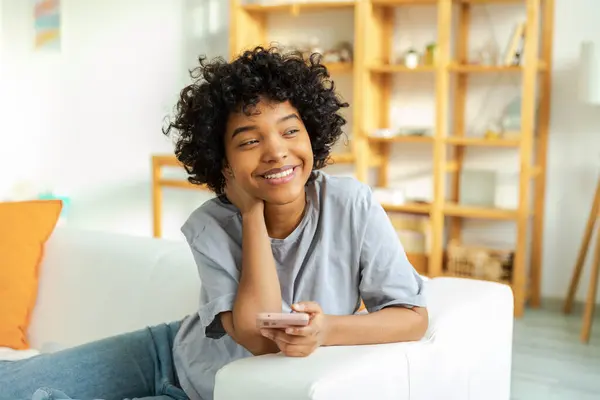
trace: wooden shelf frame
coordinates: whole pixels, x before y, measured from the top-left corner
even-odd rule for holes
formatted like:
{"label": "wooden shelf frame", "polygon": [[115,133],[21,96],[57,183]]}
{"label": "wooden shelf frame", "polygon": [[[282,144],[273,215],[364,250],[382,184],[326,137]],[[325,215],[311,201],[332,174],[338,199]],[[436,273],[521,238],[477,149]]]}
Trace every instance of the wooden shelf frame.
{"label": "wooden shelf frame", "polygon": [[[515,316],[522,316],[528,295],[533,306],[539,305],[541,274],[541,252],[549,120],[554,0],[449,0],[421,1],[399,0],[365,0],[358,6],[364,20],[364,52],[362,60],[367,61],[359,82],[364,103],[361,130],[365,139],[357,151],[357,159],[367,159],[356,165],[358,178],[366,182],[369,171],[369,157],[378,156],[380,160],[376,181],[378,187],[388,187],[388,181],[391,147],[395,144],[429,143],[433,148],[433,199],[431,204],[383,204],[384,208],[390,212],[429,215],[431,227],[431,251],[428,257],[428,276],[445,276],[443,265],[445,244],[444,239],[447,224],[449,239],[461,240],[462,223],[465,218],[511,221],[517,226],[514,269],[511,284],[515,297]],[[515,139],[486,139],[466,136],[466,101],[469,77],[474,74],[508,73],[521,75],[522,119],[521,131]],[[473,5],[481,4],[520,4],[525,7],[527,17],[526,31],[535,33],[527,35],[523,66],[489,66],[468,64],[469,30]],[[517,209],[484,208],[460,205],[460,176],[463,168],[466,147],[480,147],[513,149],[519,153],[519,200]],[[367,132],[389,127],[389,76],[396,73],[432,73],[435,80],[435,131],[433,137],[422,138],[408,137],[378,138],[369,136]],[[437,8],[437,59],[435,65],[413,68],[391,64],[388,56],[391,52],[390,36],[394,7],[407,4],[435,4]],[[537,129],[534,125],[537,85],[541,91]],[[525,258],[528,250],[527,239],[530,223],[533,227],[530,263]],[[452,11],[458,11],[458,27],[452,28]],[[451,40],[455,40],[455,54],[451,54]],[[455,80],[454,91],[450,89],[451,80]],[[529,188],[534,178],[535,191]],[[534,205],[532,210],[529,204],[532,196]],[[450,100],[454,110],[450,116]],[[446,200],[446,188],[450,196]]]}
{"label": "wooden shelf frame", "polygon": [[[352,64],[328,65],[332,74],[343,73],[352,75],[354,97],[351,152],[334,157],[334,163],[353,163],[357,179],[382,187],[388,186],[391,149],[395,144],[432,146],[433,186],[432,203],[382,204],[387,211],[429,216],[431,227],[431,252],[427,255],[429,276],[444,276],[444,231],[447,223],[449,238],[461,240],[462,220],[468,218],[513,221],[517,226],[514,272],[511,284],[515,297],[515,315],[522,315],[528,295],[533,306],[539,305],[541,277],[541,260],[547,154],[550,109],[554,0],[360,0],[336,2],[322,1],[272,6],[243,5],[241,0],[230,0],[230,57],[234,57],[244,49],[268,44],[267,19],[270,12],[288,12],[293,15],[350,7],[354,10],[354,59]],[[522,120],[521,132],[516,139],[485,139],[466,136],[466,99],[469,79],[473,74],[521,74]],[[534,33],[527,35],[523,66],[489,66],[468,64],[469,29],[473,7],[481,4],[523,4],[527,16],[526,31]],[[519,206],[513,210],[460,206],[460,175],[463,168],[466,147],[485,147],[493,149],[513,149],[519,153]],[[432,137],[403,137],[383,138],[370,136],[369,132],[389,126],[392,76],[400,73],[431,74],[435,84],[435,131]],[[411,68],[391,63],[395,8],[407,5],[435,6],[437,10],[437,59],[435,65]],[[532,242],[529,275],[526,260],[528,224],[532,225]],[[378,168],[376,182],[368,182],[369,172],[372,167]],[[535,128],[536,90],[540,86],[539,109]],[[457,30],[452,26],[453,14],[457,7],[459,16]],[[455,41],[455,54],[451,54],[451,40]],[[534,178],[535,190],[529,189]],[[533,195],[533,210],[529,205]],[[454,104],[451,116],[450,101]],[[445,198],[447,188],[450,198]]]}
{"label": "wooden shelf frame", "polygon": [[153,236],[157,238],[162,237],[162,225],[163,189],[168,187],[173,188],[193,190],[208,190],[205,186],[194,185],[185,180],[171,179],[166,179],[162,177],[163,167],[172,167],[183,168],[174,155],[153,155],[151,161],[152,180],[151,185]]}

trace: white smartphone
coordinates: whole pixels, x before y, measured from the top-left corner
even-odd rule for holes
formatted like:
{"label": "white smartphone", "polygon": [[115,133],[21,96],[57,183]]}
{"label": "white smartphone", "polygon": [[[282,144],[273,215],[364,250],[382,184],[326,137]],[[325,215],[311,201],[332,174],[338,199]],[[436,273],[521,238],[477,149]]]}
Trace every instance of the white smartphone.
{"label": "white smartphone", "polygon": [[257,328],[278,328],[299,327],[308,325],[310,317],[305,313],[259,313],[257,317]]}

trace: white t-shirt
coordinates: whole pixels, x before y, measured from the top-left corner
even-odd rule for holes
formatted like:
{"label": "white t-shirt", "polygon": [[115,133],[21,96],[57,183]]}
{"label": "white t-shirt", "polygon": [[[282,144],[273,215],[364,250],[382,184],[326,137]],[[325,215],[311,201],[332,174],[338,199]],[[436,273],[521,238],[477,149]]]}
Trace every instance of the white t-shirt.
{"label": "white t-shirt", "polygon": [[[409,262],[396,233],[386,213],[374,197],[368,186],[348,177],[335,177],[318,170],[306,185],[307,209],[298,227],[286,239],[270,239],[281,288],[283,312],[291,312],[291,304],[301,301],[316,301],[327,315],[349,315],[355,313],[363,300],[370,313],[389,306],[425,306],[423,281]],[[181,387],[192,400],[212,400],[216,373],[223,366],[235,360],[252,355],[224,332],[218,313],[232,310],[239,281],[242,253],[242,222],[237,207],[216,197],[193,212],[182,228],[196,261],[201,281],[201,294],[199,312],[185,319],[175,339],[174,348],[174,360]]]}

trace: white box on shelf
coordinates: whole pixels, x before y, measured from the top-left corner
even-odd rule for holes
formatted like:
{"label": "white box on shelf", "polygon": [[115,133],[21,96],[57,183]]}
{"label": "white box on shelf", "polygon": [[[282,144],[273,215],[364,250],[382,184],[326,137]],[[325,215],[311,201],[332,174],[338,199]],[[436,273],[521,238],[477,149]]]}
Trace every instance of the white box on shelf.
{"label": "white box on shelf", "polygon": [[404,204],[406,200],[404,194],[404,190],[397,188],[374,188],[373,193],[374,197],[381,203],[399,205]]}

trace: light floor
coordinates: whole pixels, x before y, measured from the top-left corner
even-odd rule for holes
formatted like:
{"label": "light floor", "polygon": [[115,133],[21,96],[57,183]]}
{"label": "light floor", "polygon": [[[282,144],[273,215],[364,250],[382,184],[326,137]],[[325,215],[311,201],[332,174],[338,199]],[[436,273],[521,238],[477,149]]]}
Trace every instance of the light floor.
{"label": "light floor", "polygon": [[600,400],[600,305],[596,309],[596,316],[593,324],[591,340],[587,345],[580,342],[580,335],[582,320],[582,309],[576,309],[572,315],[561,314],[561,303],[553,300],[547,300],[541,309],[527,309],[524,316],[520,319],[515,320],[513,353],[512,400],[553,400],[557,399],[584,400]]}

